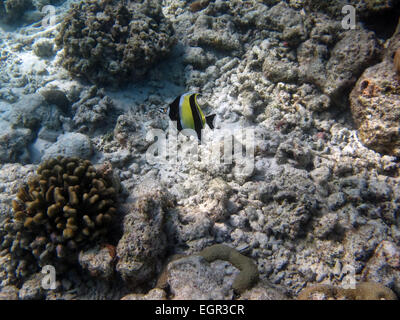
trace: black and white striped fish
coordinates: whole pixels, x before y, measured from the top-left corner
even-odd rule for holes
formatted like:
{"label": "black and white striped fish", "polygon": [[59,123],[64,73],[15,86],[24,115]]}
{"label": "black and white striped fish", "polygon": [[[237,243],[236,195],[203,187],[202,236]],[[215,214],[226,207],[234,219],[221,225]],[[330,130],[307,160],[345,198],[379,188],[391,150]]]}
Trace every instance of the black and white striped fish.
{"label": "black and white striped fish", "polygon": [[205,116],[198,104],[197,99],[198,93],[186,93],[179,96],[170,104],[169,109],[169,116],[172,121],[177,121],[177,127],[178,131],[185,129],[193,129],[197,134],[199,140],[201,141],[201,130],[204,129],[206,122],[210,128],[214,130],[214,126],[213,122],[216,114]]}

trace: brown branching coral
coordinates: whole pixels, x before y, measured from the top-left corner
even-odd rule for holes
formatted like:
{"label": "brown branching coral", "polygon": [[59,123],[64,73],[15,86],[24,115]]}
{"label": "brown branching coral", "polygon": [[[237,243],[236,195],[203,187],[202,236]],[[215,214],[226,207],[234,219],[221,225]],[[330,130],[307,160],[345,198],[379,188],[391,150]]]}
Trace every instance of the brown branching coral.
{"label": "brown branching coral", "polygon": [[77,158],[58,158],[45,161],[38,167],[36,176],[20,189],[17,195],[18,199],[13,201],[14,216],[6,219],[0,227],[0,238],[2,242],[0,246],[0,256],[8,256],[9,260],[5,267],[10,279],[22,278],[36,271],[37,267],[42,267],[48,264],[54,265],[58,271],[62,272],[70,263],[76,263],[78,250],[104,240],[116,212],[115,203],[116,191],[109,180],[102,174],[94,169],[90,161]]}

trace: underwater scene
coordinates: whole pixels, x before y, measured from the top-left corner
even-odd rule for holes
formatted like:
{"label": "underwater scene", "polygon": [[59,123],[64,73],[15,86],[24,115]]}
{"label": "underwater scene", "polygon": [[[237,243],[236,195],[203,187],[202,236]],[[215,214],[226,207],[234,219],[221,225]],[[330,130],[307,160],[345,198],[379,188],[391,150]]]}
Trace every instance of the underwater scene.
{"label": "underwater scene", "polygon": [[400,0],[387,0],[0,0],[0,300],[398,300],[400,293]]}

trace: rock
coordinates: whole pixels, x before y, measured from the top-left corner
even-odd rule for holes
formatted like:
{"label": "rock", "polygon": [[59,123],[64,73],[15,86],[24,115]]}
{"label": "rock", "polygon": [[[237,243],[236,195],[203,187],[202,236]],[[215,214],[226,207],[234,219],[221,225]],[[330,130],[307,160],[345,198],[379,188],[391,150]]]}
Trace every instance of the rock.
{"label": "rock", "polygon": [[289,298],[288,296],[283,289],[275,287],[275,286],[270,283],[266,281],[260,281],[260,283],[253,288],[250,289],[246,291],[242,294],[238,300],[288,300]]}
{"label": "rock", "polygon": [[205,14],[199,15],[194,25],[194,32],[190,36],[190,46],[197,47],[211,48],[218,51],[236,54],[240,53],[242,50],[242,46],[237,32],[231,16],[226,14],[216,17],[209,16]]}
{"label": "rock", "polygon": [[303,18],[300,11],[292,9],[284,2],[280,2],[271,8],[265,15],[260,17],[260,21],[257,23],[260,27],[262,24],[265,28],[274,30],[282,33],[282,38],[291,46],[297,46],[301,42],[305,40],[307,33],[305,26],[303,24]]}
{"label": "rock", "polygon": [[335,211],[336,210],[343,206],[347,201],[346,194],[342,192],[338,192],[330,194],[327,200],[327,203],[329,210]]}
{"label": "rock", "polygon": [[395,156],[400,156],[400,131],[398,121],[400,114],[400,80],[394,71],[392,62],[386,60],[374,66],[368,68],[358,80],[350,95],[351,109],[354,121],[357,127],[360,140],[367,147],[380,153]]}
{"label": "rock", "polygon": [[104,94],[103,90],[99,90],[94,85],[88,89],[82,92],[79,100],[72,105],[71,108],[74,114],[73,119],[74,126],[82,132],[87,131],[92,133],[99,129],[99,125],[101,124],[102,129],[113,126],[114,122],[116,116],[113,115],[114,108],[114,104],[112,99]]}
{"label": "rock", "polygon": [[298,67],[296,63],[279,58],[271,54],[268,54],[263,64],[263,71],[266,78],[275,83],[280,82],[284,82],[288,83],[292,82],[296,82],[298,78]]}
{"label": "rock", "polygon": [[168,195],[158,188],[156,188],[150,191],[143,190],[139,195],[134,205],[130,208],[128,213],[124,219],[124,228],[123,235],[117,246],[117,254],[118,260],[116,268],[124,280],[132,286],[142,284],[154,277],[156,273],[160,271],[162,266],[162,260],[166,252],[167,243],[163,228],[165,215],[165,211],[169,201]]}
{"label": "rock", "polygon": [[11,285],[3,287],[0,291],[0,300],[18,300],[18,293],[19,289],[16,287]]}
{"label": "rock", "polygon": [[77,157],[85,159],[89,159],[92,154],[92,145],[90,139],[86,135],[79,133],[66,133],[59,136],[56,142],[47,149],[43,150],[42,160],[45,160],[59,156],[70,157]]}
{"label": "rock", "polygon": [[0,120],[0,163],[21,162],[28,162],[29,160],[28,146],[33,139],[33,134],[32,130],[24,128],[13,128],[9,122],[3,121]]}
{"label": "rock", "polygon": [[318,225],[314,228],[314,234],[320,239],[324,239],[328,237],[331,233],[333,233],[338,226],[338,215],[334,213],[329,213],[325,215],[318,221]]}
{"label": "rock", "polygon": [[226,300],[232,299],[232,293],[231,285],[233,281],[232,277],[229,277],[229,280],[224,280],[225,272],[224,268],[220,265],[226,265],[226,262],[215,262],[218,266],[217,269],[209,265],[204,258],[194,255],[175,260],[168,264],[167,271],[167,280],[173,300]]}
{"label": "rock", "polygon": [[340,105],[344,105],[347,101],[342,98],[348,93],[349,93],[358,76],[369,66],[377,61],[379,53],[377,41],[373,32],[359,31],[351,31],[346,33],[345,37],[336,44],[330,54],[330,58],[326,66],[327,76],[326,82],[324,88],[324,93],[331,97],[334,102]]}
{"label": "rock", "polygon": [[329,53],[326,45],[318,43],[310,39],[301,44],[298,49],[298,53],[299,69],[300,73],[299,78],[304,78],[312,82],[322,89],[323,93],[330,97],[333,103],[342,107],[346,106],[347,101],[347,95],[350,91],[353,85],[364,70],[378,61],[380,50],[376,39],[373,32],[369,32],[362,30],[351,30],[345,32],[344,38],[337,42],[333,49]]}
{"label": "rock", "polygon": [[157,288],[155,288],[151,290],[146,294],[129,294],[121,298],[121,300],[167,300],[167,295],[165,291],[161,289]]}
{"label": "rock", "polygon": [[44,97],[46,102],[50,105],[56,105],[63,113],[67,113],[71,110],[69,110],[71,104],[65,93],[63,91],[56,89],[45,89],[47,90],[43,90],[39,93]]}
{"label": "rock", "polygon": [[[381,0],[377,1],[373,0],[366,0],[364,1],[359,1],[351,3],[354,7],[358,15],[363,18],[376,15],[378,18],[380,13],[381,14],[390,10],[393,10],[396,6],[396,2],[389,0]],[[323,1],[313,0],[309,0],[305,2],[305,9],[318,12],[323,12],[337,18],[343,16],[341,10],[344,6],[349,4],[349,2],[345,0],[329,0]]]}
{"label": "rock", "polygon": [[42,284],[41,282],[43,278],[43,274],[39,273],[37,274],[36,274],[30,279],[24,282],[24,283],[19,291],[19,299],[24,300],[38,300],[44,298],[45,292],[43,288],[42,289]]}
{"label": "rock", "polygon": [[368,262],[365,267],[361,275],[362,281],[368,281],[379,282],[391,289],[400,297],[400,247],[394,243],[390,241],[384,240],[378,245],[372,258]]}
{"label": "rock", "polygon": [[54,42],[49,39],[43,38],[36,40],[33,46],[33,50],[35,54],[39,57],[44,58],[49,58],[53,56],[54,56],[55,52],[54,51]]}
{"label": "rock", "polygon": [[204,69],[209,66],[211,62],[204,50],[200,47],[190,47],[185,51],[184,58],[183,56],[185,64],[190,64],[194,67],[198,69]]}
{"label": "rock", "polygon": [[94,248],[90,249],[86,251],[81,251],[79,254],[79,262],[82,268],[88,270],[91,276],[96,277],[100,277],[106,279],[110,279],[114,272],[114,262],[116,251],[115,247],[111,245],[106,245],[102,248],[98,246]]}

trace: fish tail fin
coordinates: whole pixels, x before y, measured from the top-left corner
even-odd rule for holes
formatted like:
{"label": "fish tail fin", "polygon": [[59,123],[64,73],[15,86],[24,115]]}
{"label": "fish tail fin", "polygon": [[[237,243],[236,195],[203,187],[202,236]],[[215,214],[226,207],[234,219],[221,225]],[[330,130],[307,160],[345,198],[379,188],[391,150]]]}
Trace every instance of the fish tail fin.
{"label": "fish tail fin", "polygon": [[214,114],[210,115],[206,117],[206,122],[211,129],[214,129],[214,120],[216,115]]}

